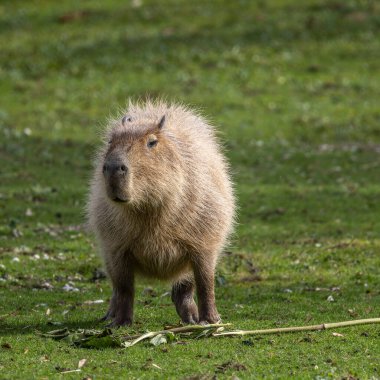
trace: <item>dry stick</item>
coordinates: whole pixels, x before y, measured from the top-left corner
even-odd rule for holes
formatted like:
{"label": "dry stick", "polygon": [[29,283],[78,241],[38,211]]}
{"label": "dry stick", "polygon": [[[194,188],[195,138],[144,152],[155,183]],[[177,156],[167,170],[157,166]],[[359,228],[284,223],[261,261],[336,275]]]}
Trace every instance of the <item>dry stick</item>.
{"label": "dry stick", "polygon": [[380,318],[373,318],[369,319],[365,319],[346,321],[342,322],[330,323],[297,327],[277,328],[272,329],[254,330],[244,330],[230,331],[211,334],[216,337],[221,336],[234,336],[253,335],[257,335],[277,333],[293,332],[302,331],[316,331],[337,328],[341,327],[357,325],[368,324],[380,323]]}
{"label": "dry stick", "polygon": [[[239,330],[223,332],[215,332],[211,335],[217,337],[224,336],[233,336],[256,335],[303,331],[317,331],[355,325],[380,323],[380,318],[374,318],[370,319],[355,320],[333,323],[329,323],[316,325],[281,328],[258,330]],[[232,324],[226,324],[195,325],[192,325],[179,327],[131,336],[124,336],[125,347],[130,347],[143,340],[154,337],[160,334],[167,334],[171,333],[175,334],[180,333],[184,333],[223,327],[229,326]]]}
{"label": "dry stick", "polygon": [[[164,334],[173,333],[173,334],[182,333],[193,332],[199,330],[206,330],[210,328],[218,328],[222,327],[231,326],[231,323],[228,323],[224,324],[220,324],[198,325],[192,325],[177,327],[169,329],[153,332],[147,333],[142,335],[124,336],[124,340],[133,340],[135,339],[139,341],[145,339],[149,337],[153,337],[160,334]],[[143,338],[141,339],[138,338]]]}

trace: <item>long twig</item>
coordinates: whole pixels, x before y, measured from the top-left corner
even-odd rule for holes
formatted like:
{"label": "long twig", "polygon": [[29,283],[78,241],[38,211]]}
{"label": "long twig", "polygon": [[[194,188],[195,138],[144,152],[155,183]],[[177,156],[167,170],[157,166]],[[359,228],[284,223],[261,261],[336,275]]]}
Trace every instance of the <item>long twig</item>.
{"label": "long twig", "polygon": [[380,323],[380,318],[372,318],[370,319],[366,319],[346,321],[333,323],[328,323],[316,325],[302,326],[296,327],[278,328],[258,330],[241,330],[221,332],[217,332],[211,335],[216,337],[223,336],[235,336],[254,335],[258,335],[280,333],[292,332],[303,331],[315,331],[331,329],[348,326]]}
{"label": "long twig", "polygon": [[[142,335],[144,336],[147,335],[144,339],[148,337],[153,337],[160,334],[169,334],[171,333],[176,334],[181,333],[194,332],[199,330],[203,330],[213,328],[217,328],[231,326],[231,323],[227,323],[225,324],[220,324],[198,325],[192,325],[177,327],[172,328],[148,333]],[[123,340],[131,340],[138,339],[143,336],[139,334],[137,335],[128,335],[123,337]]]}

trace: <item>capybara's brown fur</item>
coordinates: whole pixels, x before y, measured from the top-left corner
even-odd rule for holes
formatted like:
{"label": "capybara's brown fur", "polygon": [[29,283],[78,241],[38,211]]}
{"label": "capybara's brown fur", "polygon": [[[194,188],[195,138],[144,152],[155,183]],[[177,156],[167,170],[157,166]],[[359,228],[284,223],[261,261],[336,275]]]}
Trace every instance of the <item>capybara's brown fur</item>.
{"label": "capybara's brown fur", "polygon": [[[186,323],[214,323],[220,320],[215,304],[214,285],[214,276],[217,260],[232,231],[234,216],[234,195],[226,161],[223,156],[213,127],[197,113],[179,105],[148,101],[142,104],[131,104],[118,120],[112,120],[106,130],[104,143],[98,154],[89,196],[88,209],[89,223],[98,240],[107,271],[113,286],[113,294],[109,309],[104,319],[110,319],[113,326],[131,324],[133,316],[134,282],[135,274],[172,281],[172,299],[181,318]],[[194,287],[197,291],[198,308],[193,297]]]}

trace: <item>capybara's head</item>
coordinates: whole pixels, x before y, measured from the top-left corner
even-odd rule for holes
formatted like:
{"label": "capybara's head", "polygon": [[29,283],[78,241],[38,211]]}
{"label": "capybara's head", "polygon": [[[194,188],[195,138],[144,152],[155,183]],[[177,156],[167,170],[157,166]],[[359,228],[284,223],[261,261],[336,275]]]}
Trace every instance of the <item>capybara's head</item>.
{"label": "capybara's head", "polygon": [[176,186],[175,182],[180,180],[175,157],[176,155],[174,147],[166,128],[165,114],[158,120],[139,120],[127,115],[113,125],[107,133],[106,145],[101,158],[101,168],[107,195],[110,200],[121,205],[140,205],[144,204],[157,205],[163,202],[164,198],[170,195]]}

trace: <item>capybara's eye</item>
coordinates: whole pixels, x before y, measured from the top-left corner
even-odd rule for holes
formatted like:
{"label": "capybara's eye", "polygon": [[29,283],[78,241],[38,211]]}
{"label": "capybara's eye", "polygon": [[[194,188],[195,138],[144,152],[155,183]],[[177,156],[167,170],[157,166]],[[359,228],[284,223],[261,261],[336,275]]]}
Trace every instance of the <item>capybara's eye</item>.
{"label": "capybara's eye", "polygon": [[147,143],[148,148],[152,148],[157,145],[158,141],[157,137],[153,135],[151,136],[149,136]]}

